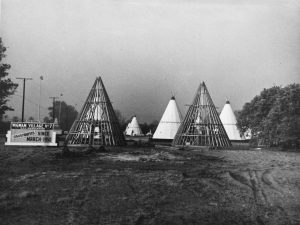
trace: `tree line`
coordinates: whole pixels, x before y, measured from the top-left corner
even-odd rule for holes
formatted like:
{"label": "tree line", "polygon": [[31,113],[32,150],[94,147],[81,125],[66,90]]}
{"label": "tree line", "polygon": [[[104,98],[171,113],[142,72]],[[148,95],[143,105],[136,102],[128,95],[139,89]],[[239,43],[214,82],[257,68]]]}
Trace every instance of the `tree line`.
{"label": "tree line", "polygon": [[249,102],[244,105],[241,111],[239,111],[237,115],[238,127],[243,134],[246,132],[250,132],[252,136],[252,143],[260,145],[289,147],[300,147],[300,84],[289,84],[285,87],[276,86],[263,90],[260,94],[256,96]]}
{"label": "tree line", "polygon": [[[143,134],[147,134],[149,132],[154,133],[159,123],[157,120],[154,120],[150,123],[146,123],[146,122],[139,124],[140,127]],[[116,109],[117,110],[114,110],[118,120],[120,124],[121,130],[124,131],[126,130],[127,126],[131,121],[132,118],[126,119],[122,114],[120,110]]]}

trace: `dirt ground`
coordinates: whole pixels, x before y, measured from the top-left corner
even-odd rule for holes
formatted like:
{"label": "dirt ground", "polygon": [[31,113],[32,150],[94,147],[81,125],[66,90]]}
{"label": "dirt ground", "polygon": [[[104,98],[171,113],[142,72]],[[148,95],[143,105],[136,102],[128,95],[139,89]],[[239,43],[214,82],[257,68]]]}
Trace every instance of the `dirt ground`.
{"label": "dirt ground", "polygon": [[57,148],[34,147],[36,148],[6,147],[0,145],[0,223],[5,225],[12,224],[56,224],[60,225],[69,224],[134,224],[138,225],[147,224],[242,224],[273,225],[300,224],[300,153],[259,150],[197,150],[183,151],[171,149],[150,147],[140,148],[129,147],[113,149],[107,153],[93,153],[84,157],[64,158],[56,156]]}

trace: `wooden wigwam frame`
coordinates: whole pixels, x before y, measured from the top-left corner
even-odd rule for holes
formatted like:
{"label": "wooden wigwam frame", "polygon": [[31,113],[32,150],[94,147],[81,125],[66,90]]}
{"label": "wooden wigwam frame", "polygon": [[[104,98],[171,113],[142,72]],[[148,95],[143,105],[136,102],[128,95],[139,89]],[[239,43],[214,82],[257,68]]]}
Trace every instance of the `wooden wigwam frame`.
{"label": "wooden wigwam frame", "polygon": [[186,115],[181,125],[178,130],[172,143],[173,146],[197,146],[222,147],[228,147],[232,145],[220,119],[216,109],[204,82],[202,82],[199,86],[194,98],[192,105],[190,105]]}
{"label": "wooden wigwam frame", "polygon": [[127,145],[123,134],[121,130],[120,125],[113,108],[103,83],[101,77],[97,77],[87,98],[77,118],[74,122],[66,138],[66,142],[68,146],[120,146]]}

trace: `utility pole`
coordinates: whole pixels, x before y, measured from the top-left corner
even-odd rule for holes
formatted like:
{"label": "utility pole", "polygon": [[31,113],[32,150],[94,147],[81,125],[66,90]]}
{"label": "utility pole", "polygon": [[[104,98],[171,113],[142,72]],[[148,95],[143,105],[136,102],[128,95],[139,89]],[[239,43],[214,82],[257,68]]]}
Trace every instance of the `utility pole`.
{"label": "utility pole", "polygon": [[52,116],[53,122],[54,124],[55,116],[55,110],[54,112],[55,108],[55,99],[59,98],[57,97],[48,97],[53,100],[53,107]]}
{"label": "utility pole", "polygon": [[17,78],[15,79],[19,79],[23,80],[23,94],[22,109],[22,122],[24,122],[24,111],[25,97],[25,84],[27,80],[32,80],[32,78]]}
{"label": "utility pole", "polygon": [[43,80],[43,76],[40,76],[40,80],[39,91],[39,97],[38,112],[38,121],[41,122],[40,117],[40,111],[41,97],[41,81]]}
{"label": "utility pole", "polygon": [[[59,112],[59,123],[61,126],[61,105],[62,99],[60,99],[60,103]],[[61,93],[60,96],[61,97],[64,95]]]}

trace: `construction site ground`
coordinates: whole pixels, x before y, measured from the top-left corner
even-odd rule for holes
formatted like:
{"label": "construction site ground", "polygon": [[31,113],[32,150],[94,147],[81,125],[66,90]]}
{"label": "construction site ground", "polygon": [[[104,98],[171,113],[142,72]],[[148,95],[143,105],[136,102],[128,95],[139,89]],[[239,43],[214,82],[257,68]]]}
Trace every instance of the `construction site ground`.
{"label": "construction site ground", "polygon": [[2,144],[0,148],[0,224],[10,225],[51,224],[61,225],[68,224],[72,225],[87,224],[134,224],[138,225],[147,224],[231,224],[283,225],[290,224],[300,224],[300,153],[257,149],[249,150],[180,150],[172,148],[134,147],[114,148],[102,153],[96,152],[86,155],[67,157],[61,157],[59,148],[33,147],[7,147]]}

